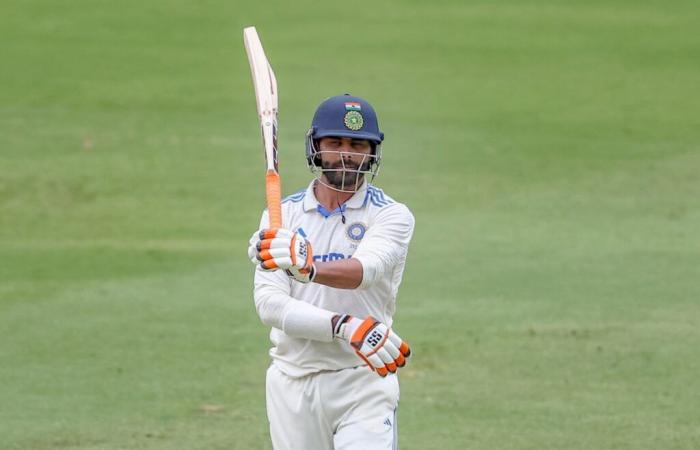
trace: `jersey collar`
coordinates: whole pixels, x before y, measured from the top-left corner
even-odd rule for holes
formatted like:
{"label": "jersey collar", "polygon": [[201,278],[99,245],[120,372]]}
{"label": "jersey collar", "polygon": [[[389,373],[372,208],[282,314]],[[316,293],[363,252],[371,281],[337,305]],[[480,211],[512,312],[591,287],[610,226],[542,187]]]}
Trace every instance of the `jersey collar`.
{"label": "jersey collar", "polygon": [[[359,190],[341,206],[342,211],[348,208],[353,209],[357,209],[362,208],[365,204],[368,191],[368,184],[366,179],[365,179]],[[313,187],[316,180],[313,180],[307,188],[304,200],[304,209],[306,213],[313,210],[319,210],[319,207],[324,208],[320,204],[315,196]]]}

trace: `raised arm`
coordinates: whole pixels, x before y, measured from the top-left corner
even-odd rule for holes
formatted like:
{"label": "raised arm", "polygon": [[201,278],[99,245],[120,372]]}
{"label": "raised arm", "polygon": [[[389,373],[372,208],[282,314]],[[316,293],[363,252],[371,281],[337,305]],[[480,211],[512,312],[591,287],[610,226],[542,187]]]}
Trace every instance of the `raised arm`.
{"label": "raised arm", "polygon": [[352,258],[329,262],[313,262],[313,254],[312,243],[297,232],[282,228],[278,229],[263,229],[252,236],[248,255],[253,263],[257,263],[264,270],[282,269],[290,276],[302,283],[314,282],[336,288],[346,289],[367,288],[393,270],[395,266],[404,260],[414,227],[414,218],[408,209],[402,204],[394,204],[379,212],[367,232]]}

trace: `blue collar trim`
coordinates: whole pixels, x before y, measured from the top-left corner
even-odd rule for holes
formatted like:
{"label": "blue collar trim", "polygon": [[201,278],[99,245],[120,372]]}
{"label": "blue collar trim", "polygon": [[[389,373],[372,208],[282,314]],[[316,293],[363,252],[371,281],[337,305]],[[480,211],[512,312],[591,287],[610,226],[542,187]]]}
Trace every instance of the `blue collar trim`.
{"label": "blue collar trim", "polygon": [[344,204],[335,209],[331,211],[328,211],[325,207],[318,203],[317,207],[317,211],[325,218],[327,218],[331,216],[344,213],[346,209],[346,205]]}

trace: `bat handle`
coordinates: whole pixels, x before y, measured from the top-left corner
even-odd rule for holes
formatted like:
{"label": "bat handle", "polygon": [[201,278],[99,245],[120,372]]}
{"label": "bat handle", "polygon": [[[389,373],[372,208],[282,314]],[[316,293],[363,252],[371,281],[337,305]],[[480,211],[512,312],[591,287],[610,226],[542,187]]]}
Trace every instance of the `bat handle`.
{"label": "bat handle", "polygon": [[270,227],[273,228],[280,228],[282,225],[281,202],[281,182],[279,174],[273,170],[268,170],[266,176],[266,193]]}

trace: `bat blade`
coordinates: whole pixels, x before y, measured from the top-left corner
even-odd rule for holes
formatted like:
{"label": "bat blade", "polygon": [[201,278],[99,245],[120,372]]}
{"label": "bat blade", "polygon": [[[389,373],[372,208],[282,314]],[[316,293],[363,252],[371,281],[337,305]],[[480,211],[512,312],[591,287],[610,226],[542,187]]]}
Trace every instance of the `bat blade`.
{"label": "bat blade", "polygon": [[267,58],[255,27],[248,27],[243,30],[244,41],[252,76],[255,92],[258,115],[260,120],[267,169],[266,178],[266,195],[271,227],[280,228],[282,223],[281,212],[281,183],[279,172],[277,154],[277,133],[278,99],[276,78]]}

